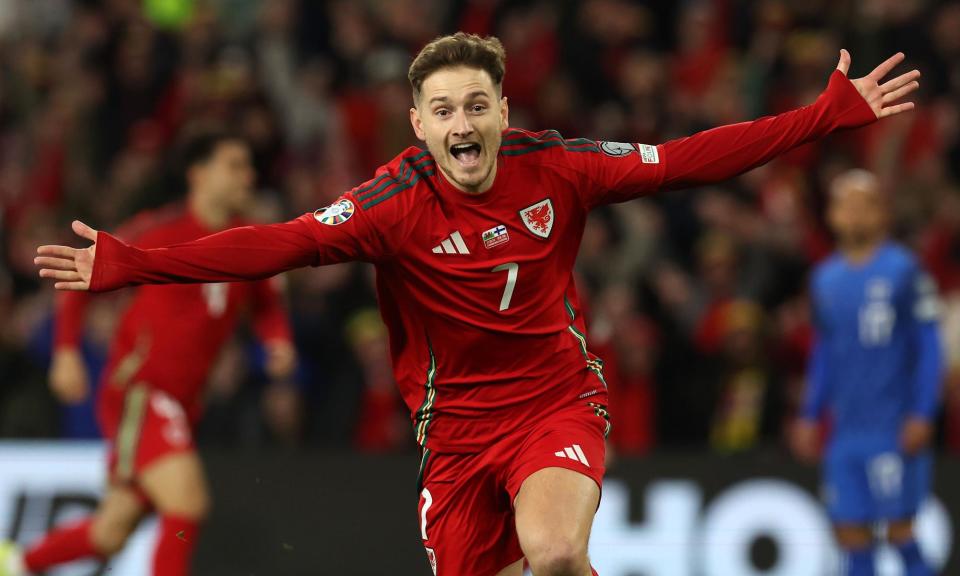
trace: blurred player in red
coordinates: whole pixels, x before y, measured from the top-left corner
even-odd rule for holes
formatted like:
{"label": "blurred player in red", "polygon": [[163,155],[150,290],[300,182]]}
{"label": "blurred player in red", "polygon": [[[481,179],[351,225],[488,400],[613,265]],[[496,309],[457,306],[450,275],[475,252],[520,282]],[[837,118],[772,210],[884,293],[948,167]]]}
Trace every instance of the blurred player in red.
{"label": "blurred player in red", "polygon": [[[94,516],[56,529],[23,553],[22,564],[28,573],[41,573],[54,566],[82,558],[106,558],[119,551],[144,515],[155,511],[159,516],[159,530],[153,564],[154,576],[179,576],[187,574],[199,527],[209,508],[208,486],[193,441],[193,429],[202,412],[201,397],[211,366],[245,310],[251,312],[254,329],[267,349],[267,372],[275,379],[285,379],[292,371],[295,359],[286,312],[273,281],[263,280],[255,282],[138,287],[120,320],[97,397],[98,419],[104,436],[110,440],[109,487]],[[247,144],[225,133],[208,133],[195,138],[185,147],[183,160],[188,193],[185,203],[138,216],[122,229],[121,236],[133,245],[148,248],[192,240],[242,222],[236,217],[250,201],[254,174]],[[81,292],[63,293],[57,302],[54,355],[50,373],[52,390],[65,402],[81,401],[88,393],[86,367],[78,349],[88,295]]]}
{"label": "blurred player in red", "polygon": [[239,228],[167,248],[143,250],[76,222],[73,230],[96,244],[82,250],[50,245],[38,249],[42,277],[55,279],[59,289],[103,291],[141,283],[204,282],[263,278],[291,268],[355,260],[375,263],[381,313],[388,328],[395,377],[409,410],[422,453],[418,525],[431,567],[440,576],[520,576],[525,558],[536,576],[589,575],[588,540],[604,470],[604,437],[608,426],[602,362],[589,352],[572,271],[588,211],[598,205],[626,201],[659,191],[726,179],[767,161],[801,143],[913,108],[895,101],[918,87],[916,71],[879,83],[904,57],[899,53],[862,79],[847,80],[850,57],[845,50],[825,92],[811,105],[773,117],[714,129],[660,145],[563,139],[555,130],[536,133],[509,128],[508,100],[501,93],[506,58],[499,40],[459,34],[436,39],[421,51],[409,69],[414,105],[409,114],[414,132],[428,149],[409,148],[380,170],[374,179],[348,192],[332,205],[283,224]]}

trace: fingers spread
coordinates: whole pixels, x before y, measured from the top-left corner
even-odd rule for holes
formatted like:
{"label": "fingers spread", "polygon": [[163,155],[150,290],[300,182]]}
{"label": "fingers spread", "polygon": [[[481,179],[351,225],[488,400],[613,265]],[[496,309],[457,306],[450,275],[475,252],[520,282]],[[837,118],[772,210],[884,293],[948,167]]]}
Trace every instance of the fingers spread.
{"label": "fingers spread", "polygon": [[841,49],[840,54],[840,58],[837,66],[837,70],[841,71],[845,75],[847,75],[851,59],[849,52],[845,49]]}
{"label": "fingers spread", "polygon": [[878,82],[892,70],[897,65],[906,57],[902,52],[898,52],[876,67],[868,76],[870,78]]}
{"label": "fingers spread", "polygon": [[70,282],[75,281],[80,281],[83,279],[77,271],[61,270],[56,270],[44,268],[39,271],[40,278],[51,278],[60,281],[66,281]]}
{"label": "fingers spread", "polygon": [[880,85],[880,89],[882,93],[886,93],[891,92],[907,84],[920,78],[921,73],[917,70],[913,70],[904,74],[903,74]]}
{"label": "fingers spread", "polygon": [[38,247],[37,251],[38,255],[45,256],[49,256],[74,260],[77,250],[71,247],[55,245],[45,245]]}
{"label": "fingers spread", "polygon": [[55,288],[60,290],[81,291],[89,290],[89,284],[80,280],[75,282],[56,282],[54,285]]}
{"label": "fingers spread", "polygon": [[908,102],[900,104],[883,108],[878,116],[881,118],[897,114],[911,110],[915,107],[913,102]]}
{"label": "fingers spread", "polygon": [[882,99],[882,104],[885,105],[889,104],[903,97],[919,88],[919,83],[915,81],[903,86],[896,90],[885,94]]}
{"label": "fingers spread", "polygon": [[77,219],[72,222],[72,230],[78,235],[92,242],[96,242],[97,236],[97,231]]}
{"label": "fingers spread", "polygon": [[34,264],[43,268],[58,270],[76,271],[76,265],[75,261],[71,259],[67,259],[51,257],[36,257],[34,260]]}

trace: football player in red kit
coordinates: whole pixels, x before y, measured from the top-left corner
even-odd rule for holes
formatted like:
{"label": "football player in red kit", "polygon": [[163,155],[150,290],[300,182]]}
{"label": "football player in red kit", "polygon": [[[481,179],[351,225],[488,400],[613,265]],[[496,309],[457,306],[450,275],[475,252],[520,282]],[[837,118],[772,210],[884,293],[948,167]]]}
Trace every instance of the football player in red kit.
{"label": "football player in red kit", "polygon": [[[159,528],[152,573],[157,576],[186,576],[199,525],[208,510],[208,493],[204,473],[193,442],[193,428],[201,413],[201,395],[212,365],[245,309],[252,315],[253,327],[267,349],[267,370],[273,378],[286,378],[296,362],[287,317],[274,281],[262,280],[254,282],[193,284],[173,286],[145,286],[137,289],[119,322],[97,397],[97,418],[104,436],[111,441],[108,489],[94,516],[54,530],[25,552],[21,564],[30,573],[41,573],[56,565],[86,557],[105,558],[120,550],[143,516],[151,511],[159,514]],[[186,203],[139,215],[123,228],[122,237],[133,245],[148,248],[189,241],[240,223],[236,216],[249,201],[254,177],[249,148],[243,141],[224,133],[208,133],[195,138],[185,148],[184,165],[188,191]],[[87,396],[86,370],[78,350],[88,293],[67,291],[58,298],[55,320],[55,349],[50,384],[61,399],[74,402]]]}
{"label": "football player in red kit", "polygon": [[427,149],[408,148],[366,182],[327,207],[282,224],[239,228],[166,248],[140,249],[75,221],[74,231],[95,244],[83,250],[51,245],[39,248],[40,274],[61,289],[102,291],[143,283],[205,282],[263,278],[293,268],[361,259],[375,264],[381,313],[389,330],[394,371],[422,450],[418,515],[420,535],[435,573],[444,576],[520,576],[525,558],[536,576],[592,574],[587,552],[590,527],[599,501],[608,424],[602,362],[589,352],[572,271],[588,212],[597,205],[626,201],[659,191],[730,178],[796,146],[843,128],[860,126],[913,107],[895,102],[918,87],[916,70],[882,84],[882,80],[904,57],[898,53],[865,77],[851,81],[846,77],[850,56],[844,51],[824,93],[811,105],[776,116],[714,129],[660,145],[565,139],[553,130],[535,133],[508,127],[508,100],[501,94],[505,56],[500,41],[460,33],[434,40],[419,53],[408,71],[413,91],[412,128]]}

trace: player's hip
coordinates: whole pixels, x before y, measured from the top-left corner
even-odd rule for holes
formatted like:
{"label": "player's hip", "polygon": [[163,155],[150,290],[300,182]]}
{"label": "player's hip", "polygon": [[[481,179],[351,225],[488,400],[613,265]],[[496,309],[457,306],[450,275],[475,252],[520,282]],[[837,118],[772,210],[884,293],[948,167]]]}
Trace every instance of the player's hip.
{"label": "player's hip", "polygon": [[528,431],[548,420],[572,410],[609,421],[607,412],[608,396],[605,382],[597,373],[582,367],[569,377],[553,382],[529,382],[497,388],[481,387],[466,389],[439,385],[411,410],[413,424],[418,444],[438,452],[449,453],[480,453],[507,436]]}

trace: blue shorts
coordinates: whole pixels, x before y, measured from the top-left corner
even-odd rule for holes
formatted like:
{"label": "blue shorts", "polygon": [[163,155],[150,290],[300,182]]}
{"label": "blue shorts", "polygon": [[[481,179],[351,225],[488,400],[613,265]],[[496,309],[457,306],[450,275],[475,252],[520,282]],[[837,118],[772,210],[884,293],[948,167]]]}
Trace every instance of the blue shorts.
{"label": "blue shorts", "polygon": [[883,439],[858,437],[856,438],[833,438],[827,448],[824,464],[823,495],[829,516],[834,523],[847,524],[866,524],[883,520],[900,520],[913,518],[930,491],[932,472],[932,454],[928,450],[914,456],[905,456],[900,452],[896,438]]}

